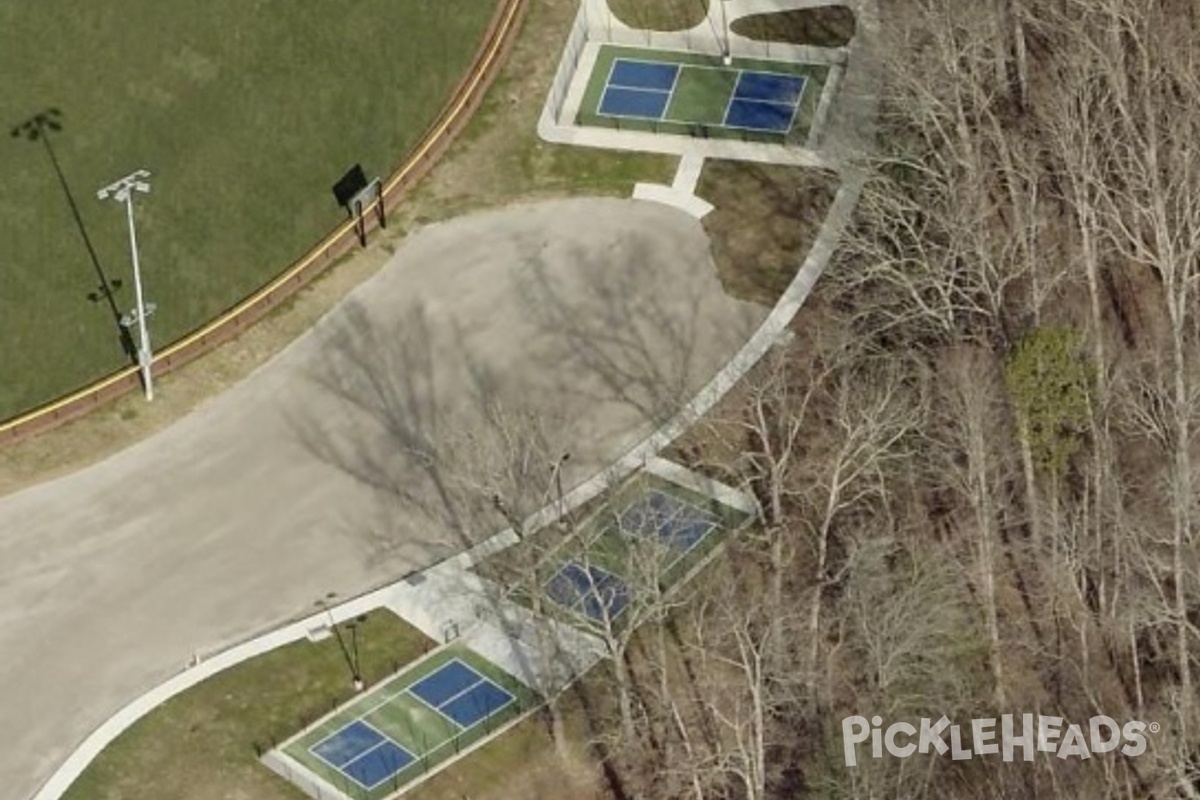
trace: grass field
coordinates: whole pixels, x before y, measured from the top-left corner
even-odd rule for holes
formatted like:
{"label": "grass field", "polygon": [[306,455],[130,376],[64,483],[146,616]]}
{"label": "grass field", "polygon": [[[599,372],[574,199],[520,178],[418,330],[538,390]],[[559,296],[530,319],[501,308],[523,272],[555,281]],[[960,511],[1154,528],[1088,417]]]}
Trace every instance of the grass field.
{"label": "grass field", "polygon": [[[57,429],[0,449],[0,494],[93,462],[158,430],[244,377],[308,329],[358,283],[376,272],[401,242],[405,228],[519,200],[578,194],[629,196],[636,181],[670,183],[678,158],[665,155],[554,145],[539,140],[535,126],[577,7],[575,0],[541,0],[529,7],[516,42],[498,77],[465,131],[428,177],[390,214],[388,232],[335,271],[326,271],[284,307],[266,317],[226,346],[156,381],[156,401],[148,405],[138,393],[129,394]],[[4,348],[0,344],[0,365],[4,364]]]}
{"label": "grass field", "polygon": [[618,20],[636,29],[646,29],[663,31],[684,30],[694,27],[704,20],[708,9],[708,0],[607,0],[610,11]]}
{"label": "grass field", "polygon": [[[0,0],[0,124],[19,135],[0,138],[0,324],[0,419],[13,416],[128,363],[113,315],[134,305],[123,208],[96,199],[96,190],[138,167],[152,171],[152,193],[137,199],[137,220],[146,296],[159,307],[150,328],[158,346],[175,339],[225,309],[278,273],[342,218],[329,189],[344,170],[359,161],[370,174],[386,174],[432,120],[468,64],[495,6],[492,0],[337,0],[296,6],[240,0],[214,0],[201,4],[172,0],[114,0],[108,2]],[[31,142],[19,129],[41,112],[57,108],[60,127]],[[110,305],[97,290],[103,280],[123,282]]]}
{"label": "grass field", "polygon": [[[64,796],[64,800],[215,800],[250,797],[260,800],[294,800],[303,797],[296,789],[260,764],[253,746],[268,747],[352,696],[348,669],[333,637],[315,644],[304,640],[253,659],[209,679],[160,706],[118,737],[81,775]],[[360,629],[359,642],[362,672],[368,683],[376,683],[419,656],[434,643],[387,611],[374,611]]]}

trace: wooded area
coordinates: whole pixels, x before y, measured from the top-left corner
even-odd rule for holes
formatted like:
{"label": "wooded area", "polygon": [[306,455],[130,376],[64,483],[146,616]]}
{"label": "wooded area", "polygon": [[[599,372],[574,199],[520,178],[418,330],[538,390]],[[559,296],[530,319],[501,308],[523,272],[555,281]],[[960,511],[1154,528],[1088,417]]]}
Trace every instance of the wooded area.
{"label": "wooded area", "polygon": [[[1196,425],[1200,408],[1200,345],[1196,309],[1200,260],[1200,8],[1186,0],[908,0],[885,4],[882,33],[887,45],[880,148],[854,228],[801,319],[798,339],[762,368],[721,413],[679,449],[696,467],[753,491],[763,508],[757,534],[739,540],[726,565],[670,617],[671,647],[639,649],[639,723],[611,749],[629,796],[715,798],[1200,798],[1200,716],[1196,689],[1200,636]],[[1087,759],[1038,752],[1032,763],[990,755],[961,760],[936,754],[873,758],[863,743],[856,767],[844,764],[841,721],[852,715],[913,722],[944,716],[968,730],[972,719],[1028,714],[1059,717],[1084,727],[1097,715],[1154,723],[1143,754],[1097,753]]]}
{"label": "wooded area", "polygon": [[[612,675],[585,680],[570,704],[583,710],[612,796],[644,798],[946,798],[1200,798],[1200,560],[1197,553],[1200,395],[1200,151],[1200,9],[1190,0],[898,0],[883,7],[884,75],[879,145],[852,229],[798,320],[795,341],[778,349],[671,453],[689,466],[754,494],[760,514],[707,573],[670,598],[643,592],[637,636],[605,630]],[[505,520],[523,537],[519,521],[553,498],[544,465],[562,463],[543,433],[555,423],[488,407],[491,431],[429,440],[385,422],[404,415],[384,402],[382,426],[432,479],[451,519]],[[1063,728],[1102,716],[1147,724],[1144,753],[1098,752],[1088,758],[1030,751],[1031,760],[929,753],[875,757],[864,743],[854,767],[846,764],[842,725],[851,716],[910,722],[945,717],[971,734],[971,721],[1005,716],[1061,717]],[[667,389],[654,394],[652,418],[663,419],[682,399]],[[538,598],[543,580],[533,565],[511,573]],[[594,358],[617,388],[633,373]],[[563,735],[558,705],[548,713],[548,729]]]}

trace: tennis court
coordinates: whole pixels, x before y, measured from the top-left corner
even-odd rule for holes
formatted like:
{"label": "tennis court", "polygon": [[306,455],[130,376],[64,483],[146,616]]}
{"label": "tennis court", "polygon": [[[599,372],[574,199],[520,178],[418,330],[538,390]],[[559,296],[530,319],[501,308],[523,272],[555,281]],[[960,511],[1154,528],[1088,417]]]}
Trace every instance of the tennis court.
{"label": "tennis court", "polygon": [[[764,132],[786,133],[790,128],[807,80],[802,76],[730,69],[718,67],[655,63],[621,58],[614,61],[597,112],[605,116],[716,124],[725,127]],[[723,109],[718,114],[715,106],[723,104]],[[680,100],[672,103],[678,89]]]}
{"label": "tennis court", "polygon": [[619,530],[628,535],[653,536],[666,546],[684,556],[692,550],[719,526],[719,520],[712,514],[676,496],[657,489],[649,492],[628,505],[618,514]]}
{"label": "tennis court", "polygon": [[630,600],[629,588],[623,580],[616,575],[592,564],[584,565],[574,561],[567,561],[546,584],[546,593],[554,602],[571,611],[585,616],[594,621],[616,621],[626,609]]}
{"label": "tennis court", "polygon": [[581,124],[693,135],[780,141],[793,133],[806,135],[828,70],[822,66],[758,60],[735,59],[730,65],[702,54],[606,47],[601,49],[578,115]]}
{"label": "tennis court", "polygon": [[560,562],[552,575],[543,585],[545,595],[558,606],[591,623],[625,624],[626,611],[639,600],[637,594],[653,580],[663,592],[686,575],[719,541],[722,530],[738,528],[749,516],[745,513],[683,490],[656,483],[644,484],[620,493],[607,507],[585,523],[584,547]]}
{"label": "tennis court", "polygon": [[536,696],[519,683],[462,646],[454,646],[423,662],[359,698],[281,748],[285,754],[348,797],[363,800],[379,800],[468,746],[535,705]]}

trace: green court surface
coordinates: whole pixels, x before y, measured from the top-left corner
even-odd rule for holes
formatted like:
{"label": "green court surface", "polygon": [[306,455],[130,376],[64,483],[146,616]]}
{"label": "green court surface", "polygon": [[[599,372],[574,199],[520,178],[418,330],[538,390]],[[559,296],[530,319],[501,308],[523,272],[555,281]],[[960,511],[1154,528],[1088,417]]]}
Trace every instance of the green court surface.
{"label": "green court surface", "polygon": [[313,776],[352,800],[381,800],[538,706],[540,698],[520,682],[463,645],[455,643],[441,649],[386,682],[365,693],[279,748],[288,758],[281,769],[297,784],[313,786]]}
{"label": "green court surface", "polygon": [[[649,555],[658,563],[651,566],[663,591],[668,590],[680,581],[726,538],[726,534],[741,527],[751,518],[746,512],[651,475],[644,475],[615,495],[590,523],[601,533],[592,540],[590,551],[597,564],[635,580],[639,577],[631,574],[644,565]],[[662,494],[678,504],[643,522],[634,518],[629,511],[643,507]],[[700,523],[688,536],[663,536],[664,529],[687,529],[693,521]]]}
{"label": "green court surface", "polygon": [[728,98],[734,89],[737,79],[737,73],[731,70],[713,69],[684,69],[680,73],[665,115],[667,119],[718,126],[723,124]]}
{"label": "green court surface", "polygon": [[[595,625],[622,627],[640,615],[626,613],[651,596],[672,591],[686,579],[729,534],[752,519],[749,513],[651,475],[642,475],[614,492],[600,508],[578,523],[576,536],[560,545],[558,529],[553,525],[533,533],[519,548],[533,548],[544,552],[537,577],[548,602],[542,608],[570,623],[593,629]],[[482,567],[483,574],[505,575],[511,568],[508,564],[528,565],[528,559],[513,553],[503,553]],[[523,585],[512,597],[530,606],[532,602],[523,573],[515,578]]]}
{"label": "green court surface", "polygon": [[696,53],[606,45],[600,48],[575,121],[581,125],[692,136],[776,143],[802,143],[806,141],[829,74],[829,66],[736,57],[728,66],[719,57]]}

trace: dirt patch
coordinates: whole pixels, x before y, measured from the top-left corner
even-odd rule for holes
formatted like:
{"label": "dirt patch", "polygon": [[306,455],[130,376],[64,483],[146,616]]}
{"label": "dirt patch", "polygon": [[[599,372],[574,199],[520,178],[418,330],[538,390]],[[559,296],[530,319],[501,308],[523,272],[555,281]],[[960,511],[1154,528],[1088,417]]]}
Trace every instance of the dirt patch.
{"label": "dirt patch", "polygon": [[773,306],[794,277],[803,257],[811,247],[833,201],[838,183],[836,175],[821,171],[785,166],[710,160],[705,165],[696,194],[716,207],[702,222],[710,237],[721,280],[727,292],[734,297]]}

